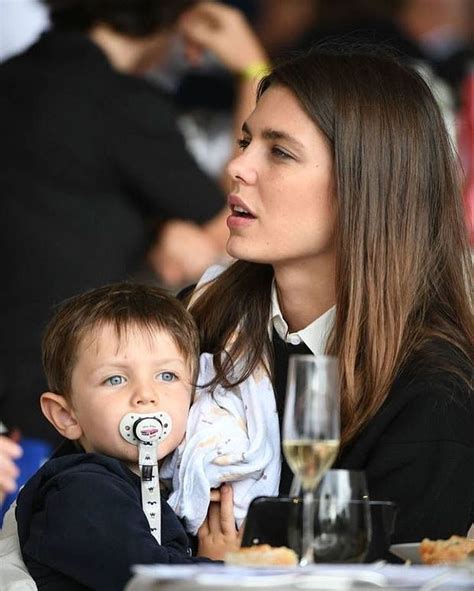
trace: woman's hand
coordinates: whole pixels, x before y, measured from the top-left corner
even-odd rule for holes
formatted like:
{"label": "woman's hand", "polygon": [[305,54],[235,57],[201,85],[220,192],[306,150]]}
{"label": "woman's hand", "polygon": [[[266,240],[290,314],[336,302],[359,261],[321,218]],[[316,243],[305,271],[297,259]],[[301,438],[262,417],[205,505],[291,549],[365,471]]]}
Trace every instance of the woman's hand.
{"label": "woman's hand", "polygon": [[197,64],[203,50],[210,50],[226,68],[235,73],[240,73],[251,64],[260,63],[266,63],[268,59],[262,46],[256,35],[242,13],[238,9],[216,2],[202,1],[186,12],[180,20],[179,29],[188,45],[186,54],[192,63]]}
{"label": "woman's hand", "polygon": [[213,240],[204,229],[191,222],[176,219],[166,222],[161,228],[157,239],[148,252],[148,261],[151,267],[169,287],[177,287],[196,282],[202,274],[204,270],[216,262],[222,255],[222,250],[216,246]]}
{"label": "woman's hand", "polygon": [[[224,484],[219,488],[220,496],[215,493],[211,495],[211,501],[207,517],[198,532],[198,555],[216,560],[223,560],[226,553],[238,550],[240,547],[242,533],[236,528],[233,507],[233,495],[232,486],[228,484]],[[220,498],[220,500],[212,500]]]}
{"label": "woman's hand", "polygon": [[20,457],[23,452],[20,446],[9,438],[4,436],[0,436],[0,504],[6,496],[6,493],[12,493],[17,489],[16,480],[19,475],[19,471],[14,461]]}

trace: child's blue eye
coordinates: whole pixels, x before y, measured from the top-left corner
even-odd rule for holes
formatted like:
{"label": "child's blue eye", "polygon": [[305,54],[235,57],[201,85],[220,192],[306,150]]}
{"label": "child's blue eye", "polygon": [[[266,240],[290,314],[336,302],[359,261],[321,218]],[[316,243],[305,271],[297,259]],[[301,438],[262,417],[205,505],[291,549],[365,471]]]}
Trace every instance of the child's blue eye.
{"label": "child's blue eye", "polygon": [[115,375],[110,377],[105,380],[105,383],[110,385],[115,386],[123,384],[125,382],[125,378],[119,375]]}
{"label": "child's blue eye", "polygon": [[177,379],[177,375],[173,372],[168,371],[164,371],[159,374],[159,377],[161,381],[166,382],[172,382],[176,380]]}

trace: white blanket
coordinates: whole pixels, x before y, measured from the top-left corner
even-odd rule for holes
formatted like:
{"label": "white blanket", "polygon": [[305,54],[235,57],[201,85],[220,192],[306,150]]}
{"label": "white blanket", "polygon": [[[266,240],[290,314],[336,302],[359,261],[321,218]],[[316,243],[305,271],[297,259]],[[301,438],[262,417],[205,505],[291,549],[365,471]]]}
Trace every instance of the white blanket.
{"label": "white blanket", "polygon": [[[206,517],[210,501],[210,489],[219,487],[224,482],[233,484],[235,518],[238,526],[245,518],[250,500],[261,495],[277,495],[281,470],[279,425],[273,389],[270,381],[264,370],[258,369],[243,383],[229,390],[219,386],[211,393],[207,387],[198,387],[190,412],[185,439],[162,469],[161,476],[172,478],[173,490],[168,502],[180,518],[184,518],[186,530],[194,535]],[[198,384],[207,384],[215,375],[211,354],[201,354]]]}
{"label": "white blanket", "polygon": [[33,579],[29,574],[25,564],[22,559],[19,543],[15,515],[15,511],[16,503],[14,503],[7,512],[4,517],[3,525],[0,531],[0,589],[3,591],[37,591],[37,587]]}

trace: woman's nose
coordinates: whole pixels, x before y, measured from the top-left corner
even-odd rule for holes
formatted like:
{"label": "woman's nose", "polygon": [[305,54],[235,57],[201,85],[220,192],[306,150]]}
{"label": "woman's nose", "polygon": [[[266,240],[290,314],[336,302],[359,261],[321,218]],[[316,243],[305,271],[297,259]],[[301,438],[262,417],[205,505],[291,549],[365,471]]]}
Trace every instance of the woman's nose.
{"label": "woman's nose", "polygon": [[247,151],[239,154],[231,160],[227,166],[227,171],[234,182],[241,182],[245,184],[253,184],[256,182],[257,176],[252,156],[249,154],[248,147]]}

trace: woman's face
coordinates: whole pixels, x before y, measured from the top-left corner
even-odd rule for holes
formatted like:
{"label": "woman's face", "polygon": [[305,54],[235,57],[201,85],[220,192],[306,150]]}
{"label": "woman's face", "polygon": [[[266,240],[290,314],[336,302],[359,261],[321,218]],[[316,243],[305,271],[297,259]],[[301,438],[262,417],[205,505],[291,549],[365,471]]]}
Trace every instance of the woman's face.
{"label": "woman's face", "polygon": [[291,91],[282,86],[272,86],[263,94],[253,112],[244,124],[240,144],[242,153],[230,162],[228,170],[232,178],[232,191],[228,199],[231,213],[227,221],[231,233],[226,247],[230,255],[239,259],[277,266],[295,262],[299,264],[306,260],[310,263],[322,257],[333,257],[336,210],[334,191],[332,159],[329,148],[323,135],[304,111]]}

